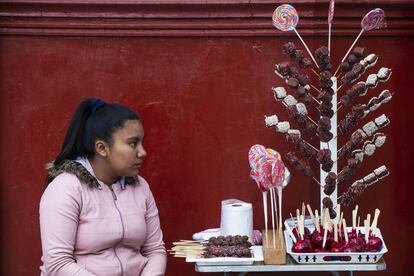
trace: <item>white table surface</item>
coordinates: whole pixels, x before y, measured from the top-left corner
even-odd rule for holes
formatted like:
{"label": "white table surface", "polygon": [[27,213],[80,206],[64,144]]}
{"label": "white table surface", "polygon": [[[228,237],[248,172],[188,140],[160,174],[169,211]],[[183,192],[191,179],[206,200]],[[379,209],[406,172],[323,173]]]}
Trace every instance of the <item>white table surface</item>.
{"label": "white table surface", "polygon": [[348,271],[351,276],[353,271],[378,271],[386,269],[386,263],[382,257],[377,263],[365,264],[299,264],[294,261],[290,256],[287,256],[287,265],[266,265],[262,262],[256,262],[252,265],[234,266],[201,266],[195,265],[195,270],[198,272],[264,272],[277,272],[288,271],[292,272],[294,271],[298,272],[303,271]]}

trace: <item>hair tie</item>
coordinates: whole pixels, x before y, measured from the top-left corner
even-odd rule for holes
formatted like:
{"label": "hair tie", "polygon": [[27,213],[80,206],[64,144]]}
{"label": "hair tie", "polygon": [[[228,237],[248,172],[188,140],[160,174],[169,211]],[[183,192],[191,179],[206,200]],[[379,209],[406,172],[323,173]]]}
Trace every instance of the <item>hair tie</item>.
{"label": "hair tie", "polygon": [[98,109],[106,104],[105,102],[100,99],[97,99],[93,101],[91,106],[92,112],[93,113],[95,113]]}

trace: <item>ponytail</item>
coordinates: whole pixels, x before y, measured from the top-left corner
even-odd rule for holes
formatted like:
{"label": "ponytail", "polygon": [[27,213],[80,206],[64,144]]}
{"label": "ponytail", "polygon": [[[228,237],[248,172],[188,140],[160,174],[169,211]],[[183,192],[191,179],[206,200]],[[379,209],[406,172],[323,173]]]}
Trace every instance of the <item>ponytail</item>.
{"label": "ponytail", "polygon": [[69,124],[60,152],[52,163],[55,168],[60,165],[66,160],[75,160],[78,156],[91,157],[95,156],[95,144],[96,140],[102,140],[110,144],[112,143],[112,134],[118,129],[122,128],[126,120],[139,120],[138,115],[127,107],[119,104],[108,104],[99,99],[93,98],[86,98],[80,102],[73,115]]}
{"label": "ponytail", "polygon": [[83,141],[85,129],[86,124],[88,119],[92,113],[92,105],[97,99],[92,98],[88,98],[81,101],[74,113],[69,124],[61,149],[59,153],[53,163],[55,167],[63,163],[67,159],[71,160],[76,159],[76,157],[80,155],[84,155],[87,151],[83,145]]}

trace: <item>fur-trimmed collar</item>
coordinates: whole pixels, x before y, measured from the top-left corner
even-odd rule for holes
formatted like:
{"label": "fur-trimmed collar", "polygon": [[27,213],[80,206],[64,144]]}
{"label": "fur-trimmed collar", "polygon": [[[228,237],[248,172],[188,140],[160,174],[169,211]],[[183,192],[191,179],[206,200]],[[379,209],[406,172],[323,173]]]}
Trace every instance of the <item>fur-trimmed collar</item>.
{"label": "fur-trimmed collar", "polygon": [[[61,164],[56,167],[52,161],[46,165],[47,174],[46,184],[49,184],[56,177],[60,174],[66,172],[74,175],[78,177],[78,179],[86,184],[90,187],[100,187],[100,185],[95,177],[89,173],[87,169],[81,164],[73,160],[66,160]],[[125,177],[125,184],[132,185],[138,183],[138,177]]]}

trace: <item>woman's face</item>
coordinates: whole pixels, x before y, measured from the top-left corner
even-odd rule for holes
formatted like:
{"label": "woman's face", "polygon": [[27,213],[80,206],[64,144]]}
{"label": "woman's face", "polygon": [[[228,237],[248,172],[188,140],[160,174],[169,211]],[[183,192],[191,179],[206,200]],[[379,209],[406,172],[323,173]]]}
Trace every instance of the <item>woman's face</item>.
{"label": "woman's face", "polygon": [[122,128],[116,131],[112,135],[112,145],[109,146],[107,159],[114,175],[119,176],[128,176],[133,177],[137,175],[145,157],[146,157],[146,152],[143,146],[144,132],[143,126],[139,120],[126,120]]}

